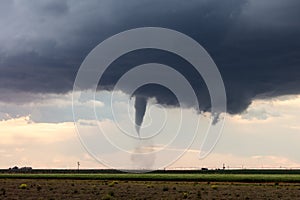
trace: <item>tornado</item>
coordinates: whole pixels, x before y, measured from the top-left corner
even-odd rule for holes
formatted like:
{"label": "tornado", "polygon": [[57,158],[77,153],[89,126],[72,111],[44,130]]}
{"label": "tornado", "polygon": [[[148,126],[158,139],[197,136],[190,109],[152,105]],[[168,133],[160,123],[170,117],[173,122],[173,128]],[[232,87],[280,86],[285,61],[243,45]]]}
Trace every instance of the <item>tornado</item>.
{"label": "tornado", "polygon": [[140,128],[143,122],[143,119],[145,114],[147,103],[147,98],[140,96],[136,96],[135,99],[135,127],[139,137],[140,137]]}

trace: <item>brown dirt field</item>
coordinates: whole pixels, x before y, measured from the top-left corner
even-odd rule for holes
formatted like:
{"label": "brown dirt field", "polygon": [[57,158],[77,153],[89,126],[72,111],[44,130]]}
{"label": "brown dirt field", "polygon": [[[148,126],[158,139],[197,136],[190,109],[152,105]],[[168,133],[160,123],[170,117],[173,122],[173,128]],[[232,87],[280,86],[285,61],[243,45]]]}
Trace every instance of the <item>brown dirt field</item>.
{"label": "brown dirt field", "polygon": [[[52,179],[48,180],[44,179],[0,179],[0,199],[59,199],[140,199],[235,199],[300,199],[300,184],[275,183],[226,183],[182,182],[141,181],[116,181],[94,180],[58,180]],[[26,184],[25,188],[20,188],[20,184]]]}

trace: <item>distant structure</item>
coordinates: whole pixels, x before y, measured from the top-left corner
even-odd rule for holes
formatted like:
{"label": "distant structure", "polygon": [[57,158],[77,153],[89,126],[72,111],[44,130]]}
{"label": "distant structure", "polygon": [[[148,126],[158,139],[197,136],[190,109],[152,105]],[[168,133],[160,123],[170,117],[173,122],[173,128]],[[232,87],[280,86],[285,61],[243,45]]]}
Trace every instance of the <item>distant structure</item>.
{"label": "distant structure", "polygon": [[79,173],[80,162],[78,160],[77,165],[77,169]]}
{"label": "distant structure", "polygon": [[223,163],[223,165],[222,169],[225,170],[226,166],[225,168],[225,163]]}

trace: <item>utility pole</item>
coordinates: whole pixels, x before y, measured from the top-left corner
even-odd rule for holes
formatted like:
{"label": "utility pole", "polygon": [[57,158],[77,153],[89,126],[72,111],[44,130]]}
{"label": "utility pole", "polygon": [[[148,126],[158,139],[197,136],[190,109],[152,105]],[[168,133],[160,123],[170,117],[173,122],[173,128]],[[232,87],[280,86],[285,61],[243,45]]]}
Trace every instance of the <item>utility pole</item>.
{"label": "utility pole", "polygon": [[77,164],[77,168],[79,174],[79,172],[80,162],[78,160]]}

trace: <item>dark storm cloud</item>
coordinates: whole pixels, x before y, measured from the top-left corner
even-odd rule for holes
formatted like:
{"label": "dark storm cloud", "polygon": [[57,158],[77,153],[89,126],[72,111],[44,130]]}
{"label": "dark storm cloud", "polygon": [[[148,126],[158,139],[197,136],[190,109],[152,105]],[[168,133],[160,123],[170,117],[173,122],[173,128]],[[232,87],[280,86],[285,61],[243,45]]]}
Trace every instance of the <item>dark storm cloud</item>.
{"label": "dark storm cloud", "polygon": [[[0,95],[0,101],[13,101],[9,93],[25,92],[34,93],[64,93],[72,90],[73,82],[79,67],[85,57],[97,44],[113,34],[132,28],[148,26],[156,26],[174,29],[188,35],[198,41],[209,53],[216,63],[224,79],[228,100],[228,113],[241,113],[256,98],[266,98],[288,94],[300,94],[300,72],[299,68],[300,60],[300,2],[296,0],[227,0],[194,0],[189,1],[171,0],[160,1],[156,0],[102,1],[50,1],[1,1],[0,11],[0,91],[6,91]],[[150,50],[148,51],[137,51],[123,56],[111,65],[103,81],[105,88],[109,89],[121,75],[135,65],[150,62],[156,62],[168,64],[182,73],[189,79],[197,93],[200,104],[200,110],[209,110],[210,102],[206,87],[200,76],[195,75],[192,67],[185,61],[166,52]],[[140,91],[140,95],[151,97],[156,97],[159,103],[170,105],[177,105],[173,95],[162,88],[154,89],[150,87]],[[29,101],[27,97],[21,97],[17,101]]]}

